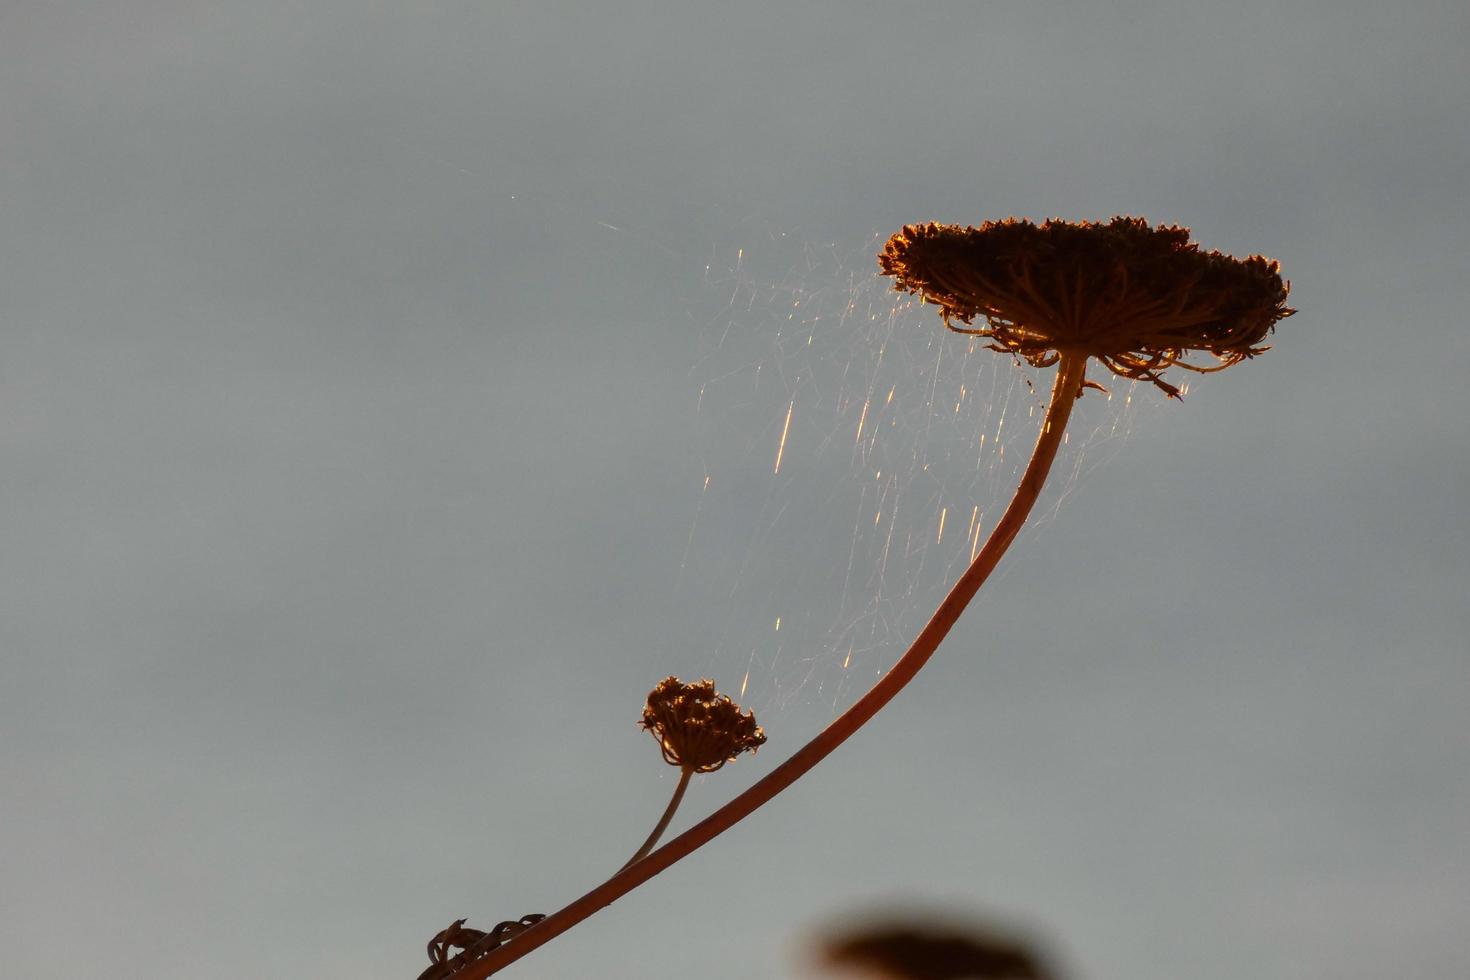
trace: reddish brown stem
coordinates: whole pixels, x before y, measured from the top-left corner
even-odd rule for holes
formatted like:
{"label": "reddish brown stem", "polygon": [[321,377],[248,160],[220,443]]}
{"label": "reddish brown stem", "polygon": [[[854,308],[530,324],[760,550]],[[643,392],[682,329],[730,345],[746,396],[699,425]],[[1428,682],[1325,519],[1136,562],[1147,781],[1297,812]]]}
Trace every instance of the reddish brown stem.
{"label": "reddish brown stem", "polygon": [[619,870],[620,871],[639,861],[650,852],[668,826],[684,795],[693,773],[693,769],[683,769],[671,799],[661,817],[645,841],[635,853]]}
{"label": "reddish brown stem", "polygon": [[905,654],[861,699],[781,765],[701,822],[641,860],[627,866],[588,893],[457,972],[454,980],[482,980],[562,933],[699,848],[759,808],[820,762],[884,707],[928,661],[1021,529],[1040,493],[1058,449],[1075,400],[1081,393],[1088,355],[1080,351],[1062,351],[1051,396],[1033,454],[1013,498],[985,544]]}

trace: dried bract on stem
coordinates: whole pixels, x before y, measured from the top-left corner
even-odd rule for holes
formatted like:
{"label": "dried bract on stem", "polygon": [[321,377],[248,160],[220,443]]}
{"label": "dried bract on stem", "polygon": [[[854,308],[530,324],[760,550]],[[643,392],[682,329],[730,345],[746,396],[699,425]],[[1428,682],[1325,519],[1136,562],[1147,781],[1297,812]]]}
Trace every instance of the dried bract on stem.
{"label": "dried bract on stem", "polygon": [[[1180,391],[1159,376],[1170,365],[1200,372],[1220,370],[1267,349],[1262,343],[1278,321],[1296,312],[1285,305],[1290,285],[1282,280],[1277,262],[1258,255],[1243,260],[1198,249],[1186,227],[1151,226],[1142,218],[1117,217],[1106,223],[1047,221],[1040,225],[1018,218],[986,222],[977,228],[933,223],[907,226],[890,238],[878,261],[882,272],[895,278],[895,290],[911,292],[939,306],[945,324],[954,331],[989,338],[993,349],[1013,354],[1040,368],[1056,363],[1062,350],[1082,351],[1122,377],[1148,380],[1173,397]],[[1183,359],[1193,353],[1213,354],[1218,364],[1195,364]],[[980,317],[987,326],[969,328]]]}
{"label": "dried bract on stem", "polygon": [[[465,926],[466,919],[461,918],[434,936],[428,943],[427,952],[431,965],[420,974],[417,980],[444,980],[546,917],[542,914],[530,914],[519,919],[503,921],[487,932]],[[463,950],[458,956],[451,953],[454,947]]]}
{"label": "dried bract on stem", "polygon": [[639,724],[659,742],[665,761],[686,771],[704,773],[716,771],[746,751],[756,751],[767,739],[750,712],[743,713],[729,697],[716,693],[713,681],[705,679],[688,685],[671,676],[660,682],[649,695]]}

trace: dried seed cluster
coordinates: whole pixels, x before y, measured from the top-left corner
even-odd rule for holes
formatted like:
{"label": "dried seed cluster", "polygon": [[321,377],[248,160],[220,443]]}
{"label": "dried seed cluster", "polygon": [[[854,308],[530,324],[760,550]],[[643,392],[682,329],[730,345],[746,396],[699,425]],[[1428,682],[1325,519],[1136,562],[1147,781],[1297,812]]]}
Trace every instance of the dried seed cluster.
{"label": "dried seed cluster", "polygon": [[[911,292],[937,305],[948,328],[992,339],[992,349],[1011,353],[1038,367],[1054,364],[1063,349],[1086,351],[1119,376],[1150,381],[1174,397],[1179,389],[1161,380],[1159,372],[1173,365],[1199,372],[1220,370],[1268,349],[1261,345],[1278,321],[1296,312],[1284,306],[1290,287],[1281,277],[1278,262],[1257,255],[1243,260],[1198,249],[1187,227],[1149,225],[1145,219],[1119,216],[1106,223],[1047,221],[1040,225],[1015,217],[971,228],[933,223],[907,226],[891,237],[878,259],[882,272],[895,278],[895,290]],[[1221,363],[1203,366],[1181,360],[1192,352],[1208,352]],[[979,316],[988,326],[970,330],[954,324],[970,324]]]}
{"label": "dried seed cluster", "polygon": [[671,675],[658,684],[649,695],[640,723],[660,744],[665,761],[686,770],[699,773],[714,772],[746,751],[754,751],[767,740],[751,712],[743,713],[731,699],[716,692],[713,681],[706,679],[687,685]]}

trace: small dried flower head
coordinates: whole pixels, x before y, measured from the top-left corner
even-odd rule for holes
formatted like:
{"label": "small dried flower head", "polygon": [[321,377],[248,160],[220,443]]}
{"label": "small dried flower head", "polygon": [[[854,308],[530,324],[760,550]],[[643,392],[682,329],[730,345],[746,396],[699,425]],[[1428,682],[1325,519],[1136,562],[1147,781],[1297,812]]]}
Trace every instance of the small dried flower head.
{"label": "small dried flower head", "polygon": [[743,713],[731,699],[716,692],[713,681],[706,679],[687,685],[671,675],[658,684],[649,695],[640,723],[660,744],[665,761],[686,770],[699,773],[714,772],[746,751],[754,751],[767,740],[751,712]]}
{"label": "small dried flower head", "polygon": [[[891,237],[878,259],[882,272],[895,278],[895,290],[911,292],[936,305],[949,329],[989,338],[992,349],[1011,353],[1038,367],[1054,364],[1062,350],[1084,351],[1119,376],[1150,381],[1174,397],[1179,390],[1160,379],[1160,372],[1173,365],[1200,372],[1220,370],[1267,349],[1262,343],[1278,321],[1296,312],[1284,306],[1290,286],[1280,278],[1279,263],[1258,255],[1241,260],[1216,252],[1203,252],[1190,239],[1190,229],[1176,226],[1150,227],[1145,219],[1119,216],[1106,223],[1047,221],[1039,226],[1015,217],[974,227],[932,224],[910,225]],[[1194,352],[1208,352],[1220,362],[1212,365],[1191,364],[1182,359]],[[979,316],[987,326],[966,329]]]}

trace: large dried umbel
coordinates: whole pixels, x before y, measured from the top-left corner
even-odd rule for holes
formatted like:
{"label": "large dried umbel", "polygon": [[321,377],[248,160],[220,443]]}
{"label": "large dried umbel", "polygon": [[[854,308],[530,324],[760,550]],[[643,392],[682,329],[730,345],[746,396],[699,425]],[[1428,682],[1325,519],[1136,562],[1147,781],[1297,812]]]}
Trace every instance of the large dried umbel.
{"label": "large dried umbel", "polygon": [[665,761],[688,772],[707,773],[716,771],[746,751],[754,751],[767,740],[751,712],[743,712],[729,697],[717,693],[713,681],[707,679],[685,685],[676,677],[670,676],[658,684],[649,695],[639,724],[659,741]]}
{"label": "large dried umbel", "polygon": [[[895,278],[895,287],[937,304],[949,329],[992,339],[992,348],[1013,354],[1040,368],[1055,363],[1064,349],[1085,352],[1119,376],[1150,381],[1174,397],[1180,392],[1160,378],[1160,372],[1173,365],[1199,372],[1217,371],[1267,349],[1262,344],[1277,322],[1296,311],[1284,306],[1290,287],[1280,276],[1278,263],[1259,255],[1240,260],[1217,252],[1204,252],[1190,240],[1190,229],[1176,226],[1151,227],[1145,219],[1119,216],[1106,223],[1049,220],[1040,225],[1017,218],[986,222],[977,228],[932,223],[906,226],[890,238],[878,261],[882,272]],[[1202,365],[1183,360],[1189,353],[1213,354],[1218,363]],[[978,316],[985,327],[968,328]]]}

